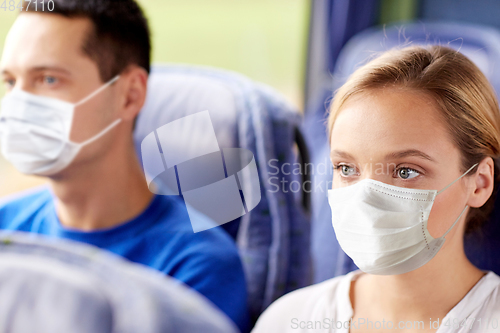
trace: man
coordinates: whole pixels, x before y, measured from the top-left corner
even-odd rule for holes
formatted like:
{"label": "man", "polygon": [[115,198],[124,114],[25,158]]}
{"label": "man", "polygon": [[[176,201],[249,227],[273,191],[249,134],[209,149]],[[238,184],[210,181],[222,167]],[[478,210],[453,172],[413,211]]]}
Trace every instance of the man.
{"label": "man", "polygon": [[24,3],[24,8],[9,32],[0,64],[0,71],[8,92],[2,103],[0,126],[2,153],[21,172],[49,177],[50,188],[38,190],[0,205],[0,229],[37,233],[89,243],[114,252],[130,260],[155,268],[187,284],[208,298],[232,319],[242,331],[247,330],[246,286],[242,267],[234,242],[219,227],[194,234],[184,202],[179,197],[155,196],[149,192],[133,146],[132,134],[135,120],[145,101],[150,63],[150,37],[146,19],[135,0],[54,0],[53,11],[35,12],[35,7]]}

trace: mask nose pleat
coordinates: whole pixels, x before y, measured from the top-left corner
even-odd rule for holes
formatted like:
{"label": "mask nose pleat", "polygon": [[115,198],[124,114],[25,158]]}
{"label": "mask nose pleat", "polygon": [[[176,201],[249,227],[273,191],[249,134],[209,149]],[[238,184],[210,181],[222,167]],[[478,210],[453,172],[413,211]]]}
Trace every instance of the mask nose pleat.
{"label": "mask nose pleat", "polygon": [[404,188],[369,180],[366,186],[362,188],[365,196],[374,198],[376,200],[382,199],[384,207],[390,208],[391,204],[397,207],[401,207],[401,203],[404,202],[409,206],[420,205],[427,202],[433,202],[437,193],[435,190],[425,190]]}

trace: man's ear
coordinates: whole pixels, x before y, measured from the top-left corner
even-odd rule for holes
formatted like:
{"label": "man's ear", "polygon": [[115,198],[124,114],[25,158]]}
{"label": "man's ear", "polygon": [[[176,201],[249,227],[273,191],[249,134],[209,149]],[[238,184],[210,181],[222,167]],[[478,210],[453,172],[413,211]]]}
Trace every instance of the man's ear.
{"label": "man's ear", "polygon": [[132,65],[127,68],[120,77],[120,81],[122,81],[122,91],[123,97],[121,100],[121,112],[120,117],[125,121],[132,121],[137,117],[145,102],[147,93],[148,75],[145,69],[141,68],[142,67]]}
{"label": "man's ear", "polygon": [[490,157],[486,157],[478,165],[476,173],[470,177],[471,194],[467,203],[467,205],[471,207],[478,208],[485,204],[492,194],[494,187],[494,183],[495,177],[494,172],[495,168],[493,159]]}

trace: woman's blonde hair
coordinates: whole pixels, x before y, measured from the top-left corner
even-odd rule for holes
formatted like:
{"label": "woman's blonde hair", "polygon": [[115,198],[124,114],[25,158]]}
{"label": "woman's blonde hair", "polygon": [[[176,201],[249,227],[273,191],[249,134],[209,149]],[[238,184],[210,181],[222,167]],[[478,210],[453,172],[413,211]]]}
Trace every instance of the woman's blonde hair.
{"label": "woman's blonde hair", "polygon": [[356,70],[336,93],[331,105],[328,120],[328,136],[331,143],[331,133],[336,119],[346,101],[353,96],[374,89],[392,87],[407,88],[423,92],[434,100],[456,146],[460,150],[462,157],[461,170],[465,171],[488,156],[495,160],[495,181],[494,192],[485,205],[479,208],[471,208],[467,218],[467,233],[477,228],[488,218],[493,208],[498,182],[498,158],[500,154],[500,111],[498,101],[493,88],[483,73],[466,57],[457,51],[447,47],[433,45],[431,46],[413,46],[390,50]]}

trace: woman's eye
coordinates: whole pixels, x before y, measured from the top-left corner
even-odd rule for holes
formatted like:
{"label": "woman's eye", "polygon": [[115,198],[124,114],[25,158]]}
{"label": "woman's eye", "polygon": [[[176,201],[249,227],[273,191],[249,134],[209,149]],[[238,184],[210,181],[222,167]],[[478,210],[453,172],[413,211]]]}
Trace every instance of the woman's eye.
{"label": "woman's eye", "polygon": [[341,171],[341,175],[345,177],[351,176],[357,173],[354,167],[351,167],[347,165],[339,165],[340,171]]}
{"label": "woman's eye", "polygon": [[413,169],[409,168],[398,168],[400,169],[396,170],[396,176],[402,179],[408,180],[406,179],[411,179],[421,174],[417,171]]}

